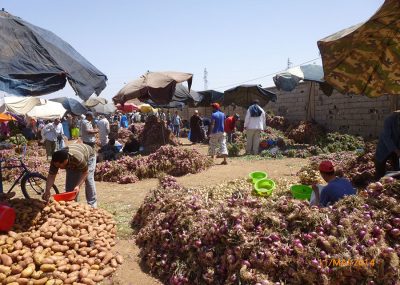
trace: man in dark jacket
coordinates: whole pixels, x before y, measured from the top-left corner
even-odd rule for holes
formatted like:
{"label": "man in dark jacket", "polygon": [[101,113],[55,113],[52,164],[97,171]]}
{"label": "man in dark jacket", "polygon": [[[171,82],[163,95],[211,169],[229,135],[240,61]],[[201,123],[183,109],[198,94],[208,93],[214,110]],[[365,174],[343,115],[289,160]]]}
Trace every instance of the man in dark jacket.
{"label": "man in dark jacket", "polygon": [[385,119],[383,131],[380,136],[376,151],[375,164],[376,178],[379,179],[385,175],[386,171],[386,161],[391,160],[393,166],[396,171],[399,170],[400,144],[400,110],[394,112]]}
{"label": "man in dark jacket", "polygon": [[199,143],[203,141],[204,141],[204,133],[202,128],[203,124],[201,117],[200,118],[198,110],[195,110],[193,115],[190,119],[190,138],[189,138],[192,143]]}

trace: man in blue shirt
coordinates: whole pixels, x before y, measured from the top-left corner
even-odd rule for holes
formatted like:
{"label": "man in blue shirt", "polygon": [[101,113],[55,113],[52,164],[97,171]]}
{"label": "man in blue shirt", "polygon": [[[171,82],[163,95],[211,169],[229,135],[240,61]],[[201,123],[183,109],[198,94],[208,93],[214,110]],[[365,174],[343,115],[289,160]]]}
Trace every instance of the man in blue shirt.
{"label": "man in blue shirt", "polygon": [[356,191],[348,179],[336,177],[334,167],[332,161],[322,161],[319,166],[319,170],[322,177],[328,184],[324,187],[320,193],[316,184],[312,186],[316,197],[315,204],[325,207],[331,205],[335,203],[339,200],[348,195],[355,195]]}
{"label": "man in blue shirt", "polygon": [[209,141],[209,154],[214,161],[216,154],[216,149],[219,148],[219,152],[223,157],[223,162],[220,164],[226,165],[228,160],[226,160],[228,153],[226,142],[226,135],[224,131],[225,114],[220,111],[220,107],[218,103],[211,104],[213,110],[213,114],[212,112],[211,120],[208,133]]}

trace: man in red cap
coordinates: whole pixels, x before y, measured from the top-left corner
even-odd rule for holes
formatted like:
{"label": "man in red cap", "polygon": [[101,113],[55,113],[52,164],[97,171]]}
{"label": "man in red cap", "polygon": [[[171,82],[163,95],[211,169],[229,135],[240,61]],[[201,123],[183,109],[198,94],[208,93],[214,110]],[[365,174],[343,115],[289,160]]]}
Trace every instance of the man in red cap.
{"label": "man in red cap", "polygon": [[319,170],[322,177],[328,184],[322,189],[321,194],[316,184],[312,185],[313,190],[315,194],[315,204],[325,207],[336,202],[341,199],[345,196],[350,195],[355,195],[356,191],[353,187],[349,180],[344,178],[340,178],[335,175],[335,170],[332,161],[322,161],[319,166]]}
{"label": "man in red cap", "polygon": [[223,157],[223,162],[220,164],[227,165],[227,159],[228,152],[226,144],[226,135],[224,131],[225,114],[220,111],[220,104],[216,103],[211,104],[213,111],[210,124],[208,133],[209,141],[209,154],[214,161],[216,154],[216,149],[219,148],[219,152]]}

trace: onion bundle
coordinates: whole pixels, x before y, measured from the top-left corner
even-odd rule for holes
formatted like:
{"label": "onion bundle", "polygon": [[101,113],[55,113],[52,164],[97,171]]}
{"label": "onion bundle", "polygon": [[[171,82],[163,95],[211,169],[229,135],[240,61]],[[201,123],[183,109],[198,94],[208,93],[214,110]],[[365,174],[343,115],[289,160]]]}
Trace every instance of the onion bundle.
{"label": "onion bundle", "polygon": [[325,131],[323,127],[315,123],[303,121],[301,121],[295,125],[289,130],[287,132],[287,136],[289,139],[293,139],[295,142],[300,143],[312,144],[316,143],[319,139],[325,135]]}
{"label": "onion bundle", "polygon": [[[333,206],[325,208],[309,207],[308,203],[283,196],[273,196],[266,199],[257,199],[250,195],[251,186],[243,181],[235,181],[213,187],[190,189],[175,186],[174,190],[161,188],[149,195],[134,217],[132,225],[138,231],[136,240],[141,250],[141,258],[152,274],[158,276],[168,284],[276,284],[280,282],[288,284],[397,284],[400,280],[399,264],[400,248],[400,207],[398,203],[400,196],[400,183],[385,180],[380,184],[370,185],[362,194],[344,198]],[[332,265],[330,261],[340,260],[354,261],[352,266]],[[362,260],[366,263],[355,267],[354,262]]]}
{"label": "onion bundle", "polygon": [[195,150],[183,149],[167,145],[161,147],[154,153],[146,157],[133,157],[125,156],[115,161],[107,161],[96,164],[95,179],[96,181],[100,181],[124,183],[134,183],[140,179],[149,178],[153,178],[163,173],[175,176],[180,176],[191,173],[193,174],[204,170],[211,166],[212,162],[209,158]]}

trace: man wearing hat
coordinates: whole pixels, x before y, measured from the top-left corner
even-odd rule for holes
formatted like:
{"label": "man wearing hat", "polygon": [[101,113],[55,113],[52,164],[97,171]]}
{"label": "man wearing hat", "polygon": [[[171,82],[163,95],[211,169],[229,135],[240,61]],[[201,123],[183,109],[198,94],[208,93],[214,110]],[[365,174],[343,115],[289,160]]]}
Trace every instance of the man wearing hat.
{"label": "man wearing hat", "polygon": [[319,166],[319,170],[322,177],[327,184],[322,190],[320,194],[320,192],[317,185],[312,185],[313,190],[315,194],[315,204],[325,207],[331,205],[335,203],[339,200],[348,195],[355,195],[356,191],[353,187],[349,180],[344,178],[340,178],[335,175],[335,170],[332,161],[322,161]]}
{"label": "man wearing hat", "polygon": [[259,105],[259,100],[254,100],[251,106],[247,110],[244,124],[244,128],[246,131],[247,142],[246,147],[246,154],[252,154],[257,155],[259,151],[260,135],[261,131],[266,129],[266,121],[265,112]]}
{"label": "man wearing hat", "polygon": [[236,130],[236,123],[239,119],[241,117],[237,113],[232,116],[230,116],[227,118],[226,118],[224,126],[224,130],[227,135],[228,144],[233,142],[232,137],[234,133]]}
{"label": "man wearing hat", "polygon": [[211,104],[213,111],[211,118],[211,122],[209,128],[208,135],[210,140],[209,143],[209,153],[214,161],[216,154],[216,149],[219,148],[219,154],[223,156],[223,162],[220,164],[227,165],[227,159],[228,152],[226,144],[226,135],[224,131],[225,114],[220,111],[220,104],[216,103]]}
{"label": "man wearing hat", "polygon": [[86,114],[86,118],[82,120],[81,127],[81,136],[83,143],[93,147],[95,146],[95,140],[96,142],[95,134],[99,132],[93,128],[92,122],[94,118],[94,116],[92,112],[87,112]]}

